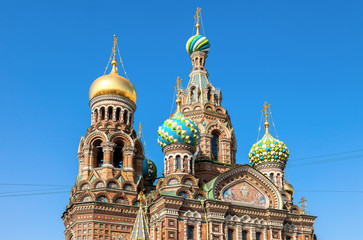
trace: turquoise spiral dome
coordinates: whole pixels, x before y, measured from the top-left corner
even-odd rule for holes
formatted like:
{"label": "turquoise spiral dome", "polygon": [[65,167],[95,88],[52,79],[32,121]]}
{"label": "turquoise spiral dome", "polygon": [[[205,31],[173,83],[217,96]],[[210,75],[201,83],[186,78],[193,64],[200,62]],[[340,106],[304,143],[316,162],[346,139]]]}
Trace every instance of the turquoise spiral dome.
{"label": "turquoise spiral dome", "polygon": [[190,38],[189,39],[186,44],[186,49],[189,55],[193,53],[193,52],[200,51],[207,53],[208,53],[210,49],[210,45],[209,41],[206,37],[199,34],[198,34],[196,35],[195,35]]}
{"label": "turquoise spiral dome", "polygon": [[144,179],[148,181],[152,181],[153,182],[156,178],[157,173],[157,169],[155,163],[149,159],[145,158],[143,161],[142,170],[142,175]]}
{"label": "turquoise spiral dome", "polygon": [[264,163],[269,162],[276,162],[281,163],[286,165],[287,161],[288,161],[289,153],[288,149],[285,144],[281,141],[275,139],[267,132],[262,139],[253,145],[249,153],[249,157],[251,165],[254,166]]}
{"label": "turquoise spiral dome", "polygon": [[164,147],[173,143],[185,143],[194,146],[198,145],[200,137],[200,132],[197,126],[191,119],[184,117],[182,113],[178,111],[174,115],[171,119],[167,119],[163,124],[163,125],[159,127],[158,132],[159,137],[158,138],[158,142],[161,147]]}

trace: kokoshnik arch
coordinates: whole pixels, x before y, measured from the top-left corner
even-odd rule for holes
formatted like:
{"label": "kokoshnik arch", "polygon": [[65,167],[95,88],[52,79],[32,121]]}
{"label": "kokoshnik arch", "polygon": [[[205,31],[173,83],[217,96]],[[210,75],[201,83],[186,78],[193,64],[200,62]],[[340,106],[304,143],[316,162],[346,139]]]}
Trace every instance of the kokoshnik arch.
{"label": "kokoshnik arch", "polygon": [[209,39],[199,33],[199,8],[196,15],[196,34],[187,40],[186,49],[192,62],[193,67],[189,75],[190,79],[186,89],[179,88],[179,78],[177,88],[177,109],[158,129],[158,142],[164,154],[164,168],[163,177],[159,178],[155,184],[157,170],[155,164],[145,156],[144,149],[140,137],[133,128],[133,123],[137,97],[135,88],[129,80],[119,75],[116,58],[116,36],[114,42],[112,68],[109,74],[101,76],[92,83],[89,92],[91,115],[91,125],[87,130],[86,136],[81,137],[78,150],[79,170],[75,184],[71,191],[70,200],[62,217],[65,227],[65,240],[98,239],[110,240],[133,239],[163,240],[165,239],[226,240],[238,239],[243,240],[316,240],[313,227],[316,217],[308,215],[293,202],[294,188],[285,180],[284,171],[289,155],[289,151],[283,142],[272,137],[269,131],[268,111],[269,105],[265,104],[265,134],[262,139],[253,145],[249,154],[250,165],[236,164],[237,141],[228,111],[222,105],[222,92],[211,84],[205,64],[210,47]]}

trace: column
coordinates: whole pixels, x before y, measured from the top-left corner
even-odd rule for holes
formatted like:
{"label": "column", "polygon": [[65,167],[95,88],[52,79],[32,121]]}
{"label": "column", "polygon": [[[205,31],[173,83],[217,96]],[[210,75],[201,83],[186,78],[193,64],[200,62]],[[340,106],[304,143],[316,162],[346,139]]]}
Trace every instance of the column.
{"label": "column", "polygon": [[256,240],[256,234],[255,227],[251,227],[250,230],[250,240]]}
{"label": "column", "polygon": [[124,116],[123,118],[125,110],[125,109],[122,108],[120,115],[121,123],[124,123]]}
{"label": "column", "polygon": [[89,145],[85,145],[84,147],[83,145],[84,161],[84,166],[82,170],[83,171],[88,171],[90,168],[92,152],[93,152],[93,146]]}
{"label": "column", "polygon": [[188,238],[188,234],[187,236],[188,232],[188,227],[187,220],[184,220],[184,239],[187,240]]}
{"label": "column", "polygon": [[113,119],[111,120],[116,121],[116,112],[117,108],[115,107],[113,107],[113,112],[112,117]]}
{"label": "column", "polygon": [[124,165],[123,170],[126,171],[130,171],[134,172],[133,159],[133,158],[135,154],[135,148],[131,146],[126,146],[122,148],[123,152]]}
{"label": "column", "polygon": [[237,240],[242,240],[242,224],[238,223],[237,227],[237,231],[236,234]]}
{"label": "column", "polygon": [[201,226],[201,222],[198,222],[197,225],[197,240],[202,240],[202,236],[201,238],[202,233]]}
{"label": "column", "polygon": [[101,143],[102,150],[104,154],[104,158],[103,167],[112,168],[113,168],[112,160],[113,152],[114,152],[114,148],[116,145],[116,144],[111,142],[107,142],[105,143]]}
{"label": "column", "polygon": [[268,240],[267,237],[267,230],[265,227],[263,230],[264,240]]}

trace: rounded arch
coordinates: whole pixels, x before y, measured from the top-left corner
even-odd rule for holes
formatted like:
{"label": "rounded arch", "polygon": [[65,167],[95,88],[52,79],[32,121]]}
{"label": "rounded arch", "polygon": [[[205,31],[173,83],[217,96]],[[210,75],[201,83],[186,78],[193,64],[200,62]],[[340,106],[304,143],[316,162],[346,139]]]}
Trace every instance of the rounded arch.
{"label": "rounded arch", "polygon": [[[188,199],[192,198],[193,195],[192,194],[187,188],[181,188],[177,190],[176,195],[182,197],[188,198]],[[186,196],[183,194],[184,192],[186,195]]]}
{"label": "rounded arch", "polygon": [[[87,190],[91,188],[91,184],[90,182],[86,180],[83,180],[79,182],[77,186],[77,189],[78,191]],[[88,188],[84,188],[85,185],[87,185],[90,187]]]}
{"label": "rounded arch", "polygon": [[212,134],[212,132],[218,132],[224,138],[231,138],[230,132],[227,127],[218,120],[211,122],[207,125],[206,130],[206,134]]}
{"label": "rounded arch", "polygon": [[127,181],[123,183],[122,186],[122,190],[131,191],[136,191],[137,187],[135,184],[129,181]]}
{"label": "rounded arch", "polygon": [[103,141],[101,142],[106,142],[107,140],[107,135],[105,133],[98,130],[96,130],[90,134],[86,137],[84,141],[85,145],[92,145],[94,141],[99,140]]}
{"label": "rounded arch", "polygon": [[[193,194],[193,198],[197,200],[205,200],[207,199],[207,195],[204,191],[198,190]],[[202,197],[204,198],[201,198]]]}
{"label": "rounded arch", "polygon": [[119,189],[121,188],[121,184],[120,183],[117,179],[111,178],[107,180],[106,183],[106,187],[108,188],[115,189]]}
{"label": "rounded arch", "polygon": [[205,109],[204,108],[203,104],[202,104],[198,102],[196,104],[195,102],[192,106],[193,111],[194,111]]}
{"label": "rounded arch", "polygon": [[181,179],[181,183],[184,184],[189,185],[185,183],[187,179],[188,180],[192,181],[192,183],[194,186],[198,186],[198,183],[195,177],[191,175],[184,175]]}
{"label": "rounded arch", "polygon": [[95,201],[103,202],[100,198],[104,197],[105,198],[106,198],[108,203],[112,202],[111,201],[111,197],[106,193],[108,192],[101,192],[95,195]]}
{"label": "rounded arch", "polygon": [[130,201],[127,197],[125,193],[122,192],[120,193],[115,194],[112,198],[112,203],[117,203],[117,200],[121,198],[123,198],[126,202],[127,205],[131,205],[130,202]]}
{"label": "rounded arch", "polygon": [[109,141],[115,143],[115,142],[117,139],[121,139],[124,143],[124,146],[133,146],[134,148],[134,143],[131,137],[123,131],[121,130],[116,132],[115,132],[110,135],[109,137]]}
{"label": "rounded arch", "polygon": [[206,103],[204,106],[204,109],[212,111],[215,111],[215,109],[214,105],[210,103]]}
{"label": "rounded arch", "polygon": [[76,200],[77,202],[81,202],[85,199],[84,198],[88,196],[90,198],[86,201],[94,201],[95,199],[95,195],[91,192],[87,190],[87,191],[84,192],[77,195]]}
{"label": "rounded arch", "polygon": [[106,181],[104,179],[98,178],[99,179],[95,179],[91,184],[91,189],[101,188],[101,184],[98,183],[103,183],[103,187],[104,187],[108,186],[106,185]]}

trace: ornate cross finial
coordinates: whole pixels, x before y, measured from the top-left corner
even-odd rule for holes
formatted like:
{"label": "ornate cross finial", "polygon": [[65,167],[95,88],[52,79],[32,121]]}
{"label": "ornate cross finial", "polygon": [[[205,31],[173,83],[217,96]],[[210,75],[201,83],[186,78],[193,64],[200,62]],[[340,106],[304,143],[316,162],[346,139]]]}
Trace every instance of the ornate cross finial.
{"label": "ornate cross finial", "polygon": [[302,214],[306,214],[306,207],[305,203],[308,201],[302,196],[301,201],[299,202],[301,205],[302,210]]}
{"label": "ornate cross finial", "polygon": [[177,83],[175,87],[175,88],[179,93],[180,85],[181,81],[182,83],[182,79],[178,76],[176,81]]}
{"label": "ornate cross finial", "polygon": [[139,138],[141,138],[142,125],[140,121],[139,125],[138,134]]}
{"label": "ornate cross finial", "polygon": [[181,101],[179,97],[180,91],[180,84],[182,81],[182,79],[178,76],[176,81],[177,83],[175,87],[175,88],[177,91],[177,97],[176,101],[177,107],[177,111],[181,111],[180,110]]}
{"label": "ornate cross finial", "polygon": [[112,50],[113,56],[113,60],[117,59],[115,58],[116,54],[116,47],[118,39],[117,38],[115,34],[114,37],[114,41]]}
{"label": "ornate cross finial", "polygon": [[196,21],[196,27],[197,31],[196,34],[199,35],[199,27],[200,29],[199,20],[200,16],[201,8],[197,8],[196,13],[194,17]]}
{"label": "ornate cross finial", "polygon": [[267,112],[268,108],[272,105],[270,103],[269,106],[267,102],[265,102],[264,104],[264,108],[260,111],[263,112],[264,112],[265,117],[265,121],[264,126],[265,124],[265,130],[267,134],[268,132],[269,123],[268,120],[268,110]]}

